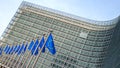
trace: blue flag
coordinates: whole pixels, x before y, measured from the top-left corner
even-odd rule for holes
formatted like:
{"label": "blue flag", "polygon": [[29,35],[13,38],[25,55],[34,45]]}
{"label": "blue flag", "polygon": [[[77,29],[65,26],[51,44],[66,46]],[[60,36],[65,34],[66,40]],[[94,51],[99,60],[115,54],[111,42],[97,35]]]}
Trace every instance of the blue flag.
{"label": "blue flag", "polygon": [[10,49],[8,54],[12,54],[13,52],[14,47],[13,45]]}
{"label": "blue flag", "polygon": [[4,52],[7,54],[9,54],[10,48],[10,46],[8,46],[7,50]]}
{"label": "blue flag", "polygon": [[21,54],[25,46],[24,47],[24,43],[23,43],[18,52],[17,55]]}
{"label": "blue flag", "polygon": [[3,50],[1,46],[0,48],[0,55],[2,55],[2,50]]}
{"label": "blue flag", "polygon": [[37,49],[39,42],[39,40],[37,38],[36,41],[33,47],[32,46],[31,54],[33,55],[37,55],[38,53],[38,47]]}
{"label": "blue flag", "polygon": [[13,51],[14,53],[17,48],[17,46],[14,46],[14,47]]}
{"label": "blue flag", "polygon": [[7,45],[6,45],[3,51],[6,53],[7,50],[9,46]]}
{"label": "blue flag", "polygon": [[15,53],[14,52],[15,46],[12,46],[13,50],[12,48],[11,54]]}
{"label": "blue flag", "polygon": [[34,41],[32,40],[29,45],[28,50],[31,50],[34,44]]}
{"label": "blue flag", "polygon": [[44,36],[43,36],[40,42],[39,46],[40,50],[43,46],[42,52],[45,52],[45,45],[43,48],[44,40]]}
{"label": "blue flag", "polygon": [[24,48],[23,52],[24,54],[27,48],[28,44],[27,42]]}
{"label": "blue flag", "polygon": [[53,38],[51,33],[50,33],[46,41],[46,44],[45,44],[48,49],[50,52],[50,53],[54,55],[56,52],[56,48],[55,50]]}
{"label": "blue flag", "polygon": [[20,45],[17,45],[14,52],[17,53],[19,51],[20,47]]}

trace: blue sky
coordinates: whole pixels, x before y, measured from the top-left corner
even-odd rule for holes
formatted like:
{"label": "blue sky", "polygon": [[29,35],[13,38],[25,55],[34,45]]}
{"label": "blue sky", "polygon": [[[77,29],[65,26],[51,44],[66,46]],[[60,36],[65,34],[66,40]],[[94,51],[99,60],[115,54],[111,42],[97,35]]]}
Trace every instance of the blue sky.
{"label": "blue sky", "polygon": [[[34,3],[40,5],[51,8],[62,11],[72,14],[82,17],[94,20],[103,21],[110,20],[119,16],[120,14],[120,0],[24,0],[26,1]],[[1,0],[0,3],[0,37],[1,35],[7,26],[13,16],[18,8],[20,4],[23,0]]]}

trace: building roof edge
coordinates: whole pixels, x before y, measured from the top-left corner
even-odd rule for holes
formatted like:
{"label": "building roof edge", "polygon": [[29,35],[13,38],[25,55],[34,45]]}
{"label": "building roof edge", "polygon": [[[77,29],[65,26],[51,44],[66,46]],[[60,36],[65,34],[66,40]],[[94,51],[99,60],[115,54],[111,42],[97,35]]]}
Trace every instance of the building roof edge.
{"label": "building roof edge", "polygon": [[26,1],[24,1],[21,3],[21,7],[25,5],[27,5],[38,8],[44,10],[52,12],[58,14],[68,17],[78,20],[86,22],[89,24],[97,25],[104,26],[114,25],[118,23],[120,16],[117,17],[111,20],[103,21],[97,21],[85,18],[71,14],[61,11],[56,10],[51,8],[41,6],[41,5],[34,4]]}

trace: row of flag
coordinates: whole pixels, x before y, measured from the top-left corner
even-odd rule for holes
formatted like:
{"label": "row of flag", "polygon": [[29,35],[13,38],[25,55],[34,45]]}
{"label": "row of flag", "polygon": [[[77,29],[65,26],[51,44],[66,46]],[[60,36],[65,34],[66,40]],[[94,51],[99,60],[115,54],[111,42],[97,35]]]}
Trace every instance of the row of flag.
{"label": "row of flag", "polygon": [[23,43],[20,45],[13,45],[11,46],[7,45],[3,48],[0,48],[0,54],[1,56],[3,52],[6,54],[13,54],[14,53],[18,55],[23,54],[27,51],[26,50],[30,51],[31,53],[31,55],[37,55],[40,49],[42,49],[43,54],[45,52],[45,48],[47,48],[48,49],[50,53],[54,55],[56,52],[56,50],[54,46],[54,43],[52,34],[50,33],[46,41],[45,42],[44,36],[40,39],[42,40],[37,39],[34,41],[35,40],[31,40],[31,41],[28,45],[28,41],[27,43]]}

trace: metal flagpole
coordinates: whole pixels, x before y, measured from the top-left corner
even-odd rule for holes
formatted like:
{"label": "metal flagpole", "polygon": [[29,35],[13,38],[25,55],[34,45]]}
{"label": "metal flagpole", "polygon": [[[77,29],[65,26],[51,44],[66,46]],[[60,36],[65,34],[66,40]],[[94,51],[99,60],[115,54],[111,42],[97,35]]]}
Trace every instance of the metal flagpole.
{"label": "metal flagpole", "polygon": [[[34,63],[33,64],[32,68],[34,68],[40,56],[42,51],[45,46],[45,44],[47,40],[47,39],[46,39],[41,49],[40,48],[40,52],[38,52],[38,54],[36,58]],[[51,30],[47,37],[48,38],[49,34],[52,32]]]}
{"label": "metal flagpole", "polygon": [[[10,68],[5,65],[2,62],[3,60],[5,60],[6,57],[5,53],[3,57],[3,53],[1,53],[0,57],[2,57],[2,58],[0,58],[1,60],[0,60],[1,62],[0,62],[0,68],[4,68],[5,67],[6,68]],[[1,45],[0,47],[4,48]],[[3,50],[3,49],[2,49]],[[2,52],[2,51],[1,52]]]}
{"label": "metal flagpole", "polygon": [[[11,58],[8,62],[7,66],[9,66],[10,64],[10,67],[12,63],[12,59],[13,61],[17,55],[13,52],[13,55],[11,55]],[[18,52],[20,49],[19,47],[19,49]]]}
{"label": "metal flagpole", "polygon": [[[16,55],[17,54],[13,53],[13,57],[8,63],[9,68],[11,65],[12,63],[13,65],[12,60],[14,61]],[[10,66],[9,67],[9,65],[10,65]]]}
{"label": "metal flagpole", "polygon": [[[25,56],[27,57],[23,59],[27,59],[23,61],[23,65],[20,67],[23,68],[24,64],[25,66],[26,61],[30,56],[31,52],[28,51],[27,54],[29,55]],[[34,43],[32,47],[30,48],[32,49],[34,45],[36,43]],[[35,42],[35,39],[33,39],[34,41]],[[29,48],[29,45],[28,46]],[[28,48],[27,47],[27,49],[28,49]]]}
{"label": "metal flagpole", "polygon": [[[23,65],[21,66],[21,68],[24,68],[22,67],[24,66],[26,61],[29,57],[28,55],[30,55],[28,51],[27,54],[28,54],[27,57],[22,59],[27,59],[23,61]],[[19,68],[19,65],[16,67]]]}
{"label": "metal flagpole", "polygon": [[[13,66],[17,64],[20,57],[21,57],[21,53],[20,56],[19,54],[17,59],[17,57],[17,53],[14,59],[15,59],[16,57],[16,62],[14,62],[14,60],[13,61],[14,65],[13,63],[12,67],[15,67]],[[19,51],[17,52],[19,52],[21,48],[19,48]],[[25,43],[24,41],[23,44],[21,46]],[[12,66],[10,66],[10,67],[11,67]]]}
{"label": "metal flagpole", "polygon": [[[33,56],[37,50],[37,48],[38,48],[40,43],[42,39],[42,37],[40,41],[39,39],[39,42],[36,48],[33,53],[33,54],[28,63],[26,67],[27,68],[29,67],[29,65],[31,62],[34,56]],[[43,34],[43,38],[45,35],[46,34]]]}
{"label": "metal flagpole", "polygon": [[[24,54],[23,55],[19,57],[19,59],[16,61],[16,63],[13,65],[13,68],[16,68],[19,67],[19,65],[23,59],[24,57],[23,57],[25,54]],[[29,43],[28,43],[30,40],[26,41],[26,45],[27,45],[26,51],[27,50],[28,46]],[[18,64],[18,66],[17,66],[17,61],[20,61]],[[22,58],[20,58],[20,57],[22,57]],[[19,60],[22,59],[22,60]],[[27,38],[26,38],[27,39]],[[21,55],[21,54],[20,54]],[[16,66],[15,65],[16,65]],[[17,67],[16,66],[17,66]]]}
{"label": "metal flagpole", "polygon": [[8,65],[10,68],[13,63],[14,65],[14,61],[16,61],[15,58],[15,57],[18,55],[14,54]]}
{"label": "metal flagpole", "polygon": [[[11,58],[12,60],[11,56],[12,58],[12,55],[9,55],[8,59],[6,60],[4,64],[7,65],[7,63],[8,63]],[[8,50],[8,51],[9,52],[11,49]]]}
{"label": "metal flagpole", "polygon": [[5,56],[7,55],[2,52],[2,55],[0,57],[2,57],[0,61],[1,64],[4,64],[5,60],[9,57]]}
{"label": "metal flagpole", "polygon": [[5,64],[7,58],[8,59],[9,59],[8,55],[7,57],[6,54],[4,54],[2,61],[1,59],[2,62],[0,63]]}
{"label": "metal flagpole", "polygon": [[[1,59],[0,57],[0,63],[2,63],[2,61],[3,57],[4,59],[3,54],[0,55]],[[1,44],[1,40],[0,42],[0,47],[2,47],[3,48]]]}
{"label": "metal flagpole", "polygon": [[[7,62],[10,60],[11,56],[10,54],[8,58],[8,56],[7,54],[5,61],[4,60],[3,64],[7,65]],[[8,49],[8,51],[9,51],[9,50]]]}
{"label": "metal flagpole", "polygon": [[[1,54],[0,58],[1,56],[0,61],[0,63],[3,64],[3,62],[6,57],[7,56],[3,55],[5,53]],[[0,46],[2,46],[3,42],[0,38]],[[2,36],[1,35],[1,37],[2,37]]]}
{"label": "metal flagpole", "polygon": [[[16,64],[17,65],[17,62],[19,61],[20,58],[21,58],[21,54],[19,55],[19,58],[17,58],[17,54],[15,56],[14,59],[16,59],[16,62],[14,62],[14,60],[13,60],[13,63],[12,62],[13,66],[12,67],[14,68]],[[18,53],[20,51],[21,48],[19,48]],[[24,41],[22,45],[26,43]],[[14,63],[14,64],[13,63]],[[10,67],[11,67],[11,66]]]}
{"label": "metal flagpole", "polygon": [[[28,40],[29,43],[28,44],[26,49],[26,52],[24,52],[28,54],[27,50],[31,41],[32,41]],[[23,59],[26,59],[24,58],[25,54],[22,56],[22,60],[20,61],[20,63],[18,63],[18,66],[16,68],[19,68],[19,65]],[[22,66],[24,66],[25,62],[24,60],[22,66],[21,67],[23,68]],[[29,42],[30,41],[30,42]],[[27,58],[28,58],[28,57]]]}
{"label": "metal flagpole", "polygon": [[3,58],[0,58],[0,63],[2,63],[3,65],[5,58],[7,58],[6,53],[5,55],[3,51],[3,54],[0,56]]}
{"label": "metal flagpole", "polygon": [[[20,67],[23,68],[23,66],[24,66],[26,61],[29,57],[30,53],[29,55],[29,52],[26,53],[28,54],[26,58],[22,58],[25,59],[27,59],[23,61],[23,65]],[[16,67],[19,68],[19,65]]]}
{"label": "metal flagpole", "polygon": [[[20,54],[20,56],[18,60],[16,61],[19,61],[18,65],[17,67],[17,62],[13,65],[13,68],[18,68],[19,66],[19,65],[23,59],[24,54]],[[28,47],[28,42],[26,42],[27,47],[26,50]],[[22,49],[22,51],[23,51],[23,50]],[[15,65],[16,65],[16,66],[15,67]]]}
{"label": "metal flagpole", "polygon": [[[19,66],[22,62],[21,61],[23,61],[24,56],[25,55],[21,56],[21,60],[20,59],[17,61],[20,61],[17,66],[17,64],[15,64],[12,66],[15,68],[19,68]],[[15,65],[16,65],[16,66],[15,67]]]}
{"label": "metal flagpole", "polygon": [[2,64],[5,64],[6,60],[7,59],[8,59],[10,58],[6,56],[8,55],[4,54],[3,59],[1,61]]}
{"label": "metal flagpole", "polygon": [[2,64],[6,64],[7,59],[9,59],[9,58],[5,53],[2,60]]}

